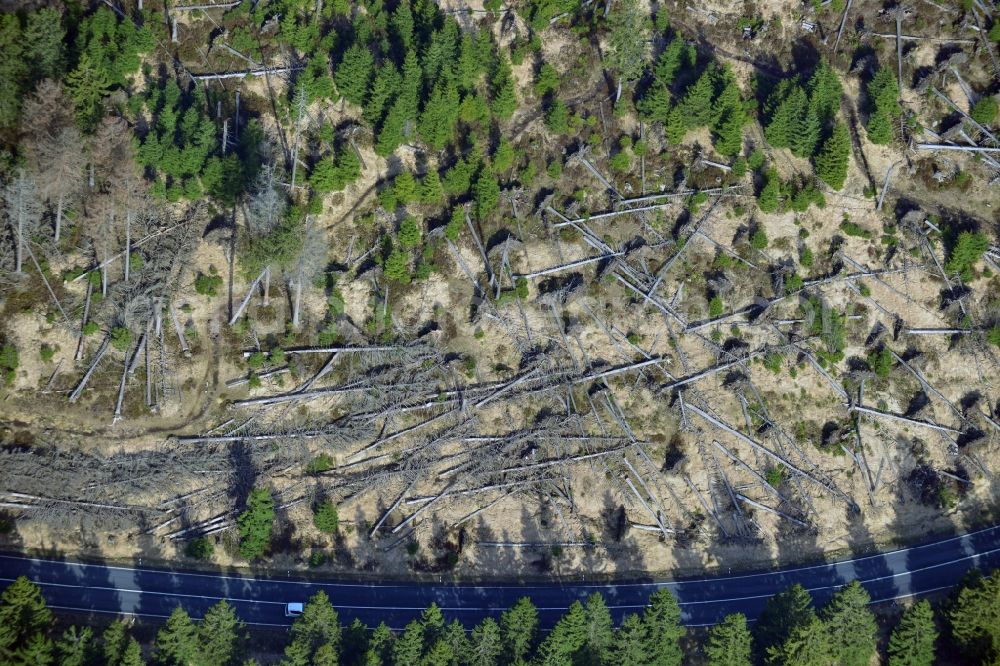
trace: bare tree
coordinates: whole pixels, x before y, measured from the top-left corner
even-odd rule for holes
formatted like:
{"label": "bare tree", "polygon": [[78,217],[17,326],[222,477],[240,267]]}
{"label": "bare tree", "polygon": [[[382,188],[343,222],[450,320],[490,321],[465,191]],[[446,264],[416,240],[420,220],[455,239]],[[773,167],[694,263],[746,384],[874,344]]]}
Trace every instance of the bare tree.
{"label": "bare tree", "polygon": [[15,273],[21,273],[22,269],[24,249],[32,234],[36,232],[41,218],[42,210],[36,185],[23,169],[18,169],[15,175],[3,188],[2,195],[6,208],[7,218],[14,236],[13,240],[16,248]]}
{"label": "bare tree", "polygon": [[318,227],[313,216],[307,216],[302,248],[289,278],[289,284],[293,291],[292,325],[297,328],[299,324],[300,307],[303,284],[310,281],[320,273],[326,265],[329,246],[326,231]]}
{"label": "bare tree", "polygon": [[[262,166],[247,206],[245,218],[250,243],[254,239],[266,235],[279,225],[283,218],[287,207],[287,197],[281,190],[283,171],[273,159]],[[264,291],[263,304],[268,306],[271,267],[267,265],[264,269]]]}
{"label": "bare tree", "polygon": [[75,124],[72,112],[73,106],[59,83],[46,79],[40,83],[35,93],[24,104],[23,127],[26,137],[25,143],[29,168],[38,180],[40,192],[54,214],[54,239],[57,244],[60,240],[63,215],[67,206],[72,204],[83,188],[83,177],[86,160],[83,150],[83,140]]}

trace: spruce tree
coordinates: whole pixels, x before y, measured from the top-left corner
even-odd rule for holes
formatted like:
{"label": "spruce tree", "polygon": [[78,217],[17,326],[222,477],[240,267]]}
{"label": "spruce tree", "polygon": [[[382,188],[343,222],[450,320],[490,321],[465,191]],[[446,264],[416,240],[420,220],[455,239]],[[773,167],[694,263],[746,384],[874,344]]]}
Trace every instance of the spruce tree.
{"label": "spruce tree", "polygon": [[495,666],[503,650],[503,644],[499,627],[496,621],[491,618],[486,618],[471,631],[470,644],[466,662],[471,666]]}
{"label": "spruce tree", "polygon": [[515,155],[514,150],[508,138],[504,135],[501,139],[491,159],[491,164],[492,168],[495,173],[502,173],[508,171],[511,167],[513,163]]}
{"label": "spruce tree", "polygon": [[934,620],[934,613],[928,600],[921,600],[909,608],[903,615],[890,636],[887,652],[889,666],[932,666],[935,661],[935,645],[938,634]]}
{"label": "spruce tree", "polygon": [[806,102],[801,113],[792,124],[792,133],[790,139],[792,154],[802,158],[810,158],[814,156],[820,139],[822,127],[819,115],[813,103]]}
{"label": "spruce tree", "polygon": [[612,618],[601,593],[592,593],[587,599],[584,608],[586,623],[586,643],[583,655],[578,660],[580,664],[598,666],[606,662],[609,653],[614,640],[614,631]]}
{"label": "spruce tree", "polygon": [[403,632],[394,642],[392,648],[392,660],[394,664],[418,664],[423,650],[423,628],[419,621],[413,619],[405,628]]}
{"label": "spruce tree", "polygon": [[36,638],[43,638],[52,620],[52,613],[46,606],[39,587],[24,576],[20,576],[8,586],[0,596],[0,662],[8,660],[30,662],[21,658],[26,652],[30,643],[34,646],[32,650],[36,653],[42,647]]}
{"label": "spruce tree", "polygon": [[649,656],[646,651],[645,636],[645,629],[640,618],[637,614],[632,613],[626,616],[615,633],[609,662],[621,666],[646,666],[649,660]]}
{"label": "spruce tree", "polygon": [[509,59],[505,53],[499,53],[491,78],[492,108],[493,113],[501,119],[506,120],[512,116],[517,106],[517,98],[515,84]]}
{"label": "spruce tree", "polygon": [[866,127],[868,140],[874,144],[885,145],[890,143],[893,138],[893,130],[891,121],[887,114],[881,110],[877,109],[871,113]]}
{"label": "spruce tree", "polygon": [[328,644],[335,654],[339,647],[341,636],[341,628],[338,615],[324,591],[319,591],[308,600],[301,615],[294,620],[290,631],[291,639],[285,650],[284,666],[306,666],[313,663],[318,650]]}
{"label": "spruce tree", "polygon": [[686,91],[680,105],[686,127],[692,129],[711,125],[712,118],[713,73],[710,68],[704,72]]}
{"label": "spruce tree", "polygon": [[781,182],[777,171],[772,168],[767,171],[765,175],[765,182],[757,198],[757,203],[760,210],[765,213],[773,213],[778,210]]}
{"label": "spruce tree", "polygon": [[95,64],[89,55],[85,53],[81,56],[76,68],[67,75],[66,82],[67,91],[76,106],[78,124],[82,130],[89,133],[96,127],[103,114],[102,101],[112,83],[106,73]]}
{"label": "spruce tree", "polygon": [[752,636],[747,626],[746,617],[740,613],[734,613],[726,616],[721,623],[716,625],[710,629],[708,643],[705,650],[709,666],[752,666]]}
{"label": "spruce tree", "polygon": [[370,49],[361,44],[356,43],[346,50],[342,60],[337,67],[334,76],[334,80],[340,93],[348,102],[360,106],[364,103],[374,72],[374,59]]}
{"label": "spruce tree", "polygon": [[496,210],[499,204],[500,190],[496,177],[489,167],[484,167],[480,172],[474,186],[475,207],[476,215],[479,220],[483,220]]}
{"label": "spruce tree", "polygon": [[674,106],[668,113],[664,127],[664,131],[668,141],[672,145],[679,145],[683,140],[687,130],[687,126],[683,110],[680,106]]}
{"label": "spruce tree", "polygon": [[846,126],[839,122],[834,127],[830,136],[823,145],[822,149],[815,159],[815,164],[817,176],[834,190],[842,190],[847,174],[848,160],[851,148],[849,135]]}
{"label": "spruce tree", "polygon": [[20,22],[16,14],[6,12],[0,15],[0,127],[13,127],[17,124],[20,112],[22,97],[22,88],[26,83],[30,73],[29,66],[25,52],[25,43]]}
{"label": "spruce tree", "polygon": [[197,627],[185,611],[178,606],[169,617],[164,627],[159,630],[156,639],[156,661],[166,666],[185,666],[197,662],[199,657],[199,651]]}
{"label": "spruce tree", "polygon": [[833,666],[838,663],[829,642],[829,638],[824,623],[813,614],[806,623],[793,627],[788,636],[778,645],[770,647],[767,652],[766,663],[770,666]]}
{"label": "spruce tree", "polygon": [[647,606],[643,613],[642,619],[646,634],[646,647],[650,660],[650,666],[679,666],[683,657],[679,642],[686,632],[680,622],[681,612],[676,598],[669,590],[663,587],[650,595]]}
{"label": "spruce tree", "polygon": [[379,66],[364,105],[362,116],[371,127],[377,127],[381,121],[391,101],[399,91],[401,83],[400,73],[392,61],[387,60]]}
{"label": "spruce tree", "polygon": [[121,662],[129,641],[127,626],[124,621],[118,620],[114,620],[107,628],[102,635],[102,641],[103,648],[102,653],[105,663],[109,666],[118,666]]}
{"label": "spruce tree", "polygon": [[458,115],[460,98],[454,82],[439,83],[434,89],[430,98],[427,102],[418,124],[418,130],[425,143],[434,151],[438,151],[444,148],[454,136]]}
{"label": "spruce tree", "polygon": [[755,625],[754,630],[756,648],[759,654],[767,654],[769,650],[777,648],[782,645],[794,630],[808,625],[817,619],[813,610],[811,596],[801,585],[795,584],[769,599]]}
{"label": "spruce tree", "polygon": [[807,95],[795,79],[782,82],[774,91],[768,101],[770,119],[765,129],[765,137],[771,146],[777,148],[791,148],[801,118],[805,112],[808,104]]}
{"label": "spruce tree", "polygon": [[1000,659],[1000,569],[996,569],[990,576],[978,579],[962,588],[948,614],[952,638],[968,659],[980,661],[985,664],[991,664]]}
{"label": "spruce tree", "polygon": [[93,635],[93,631],[89,626],[79,630],[76,626],[71,626],[64,632],[56,644],[56,650],[60,666],[87,666],[95,661],[97,651]]}
{"label": "spruce tree", "polygon": [[199,652],[202,663],[220,666],[227,666],[237,664],[242,651],[242,643],[245,638],[243,631],[245,624],[237,618],[234,608],[223,599],[216,604],[209,608],[204,617],[198,625],[197,631],[200,648]]}
{"label": "spruce tree", "polygon": [[832,120],[839,110],[843,91],[839,78],[829,64],[825,60],[820,63],[807,84],[811,101],[821,121],[826,123]]}
{"label": "spruce tree", "polygon": [[578,601],[574,601],[542,642],[536,655],[536,660],[540,666],[555,666],[564,664],[568,665],[573,663],[575,655],[585,646],[587,638],[587,628],[586,615],[582,604]]}
{"label": "spruce tree", "polygon": [[422,203],[432,205],[444,202],[444,192],[440,177],[436,169],[430,168],[423,178],[421,183],[420,194],[420,199]]}
{"label": "spruce tree", "polygon": [[265,488],[256,488],[251,491],[247,501],[247,509],[238,517],[238,522],[240,537],[240,554],[246,559],[251,560],[262,556],[269,547],[274,517],[274,504],[270,491]]}
{"label": "spruce tree", "polygon": [[31,77],[35,82],[45,79],[59,79],[63,71],[65,60],[64,46],[65,32],[61,24],[61,18],[58,12],[52,8],[44,7],[27,14],[23,36],[28,65],[31,69]]}
{"label": "spruce tree", "polygon": [[[141,646],[135,638],[129,637],[121,658],[115,666],[145,666],[146,663],[142,657]],[[110,663],[108,666],[112,666]]]}
{"label": "spruce tree", "polygon": [[867,591],[856,580],[838,590],[821,611],[820,617],[825,625],[831,651],[840,666],[867,666],[875,652],[877,627],[874,616],[868,607],[871,599]]}
{"label": "spruce tree", "polygon": [[509,663],[524,660],[533,648],[539,624],[538,612],[534,605],[528,597],[522,597],[509,609],[502,613],[500,623],[505,660]]}

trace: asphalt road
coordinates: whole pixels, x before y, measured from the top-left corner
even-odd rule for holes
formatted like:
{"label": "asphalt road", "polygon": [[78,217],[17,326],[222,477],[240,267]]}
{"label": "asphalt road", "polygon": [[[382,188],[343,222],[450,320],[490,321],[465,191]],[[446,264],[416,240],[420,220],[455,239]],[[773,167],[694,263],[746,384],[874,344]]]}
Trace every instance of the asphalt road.
{"label": "asphalt road", "polygon": [[283,615],[285,602],[304,601],[320,589],[325,590],[346,622],[356,617],[372,626],[383,620],[392,628],[401,628],[434,600],[449,618],[456,617],[468,626],[491,614],[495,616],[523,596],[529,596],[538,608],[543,627],[552,625],[572,601],[600,591],[616,619],[642,609],[650,592],[662,587],[670,588],[679,598],[685,625],[713,625],[728,613],[741,612],[754,619],[770,596],[796,582],[808,589],[819,604],[824,602],[837,587],[858,578],[877,602],[934,592],[955,585],[970,568],[1000,568],[1000,525],[901,550],[832,563],[747,574],[655,583],[570,583],[487,585],[322,582],[108,566],[0,555],[0,588],[22,574],[39,584],[50,607],[66,610],[165,617],[179,604],[197,618],[220,599],[227,599],[248,624],[283,626],[291,621]]}

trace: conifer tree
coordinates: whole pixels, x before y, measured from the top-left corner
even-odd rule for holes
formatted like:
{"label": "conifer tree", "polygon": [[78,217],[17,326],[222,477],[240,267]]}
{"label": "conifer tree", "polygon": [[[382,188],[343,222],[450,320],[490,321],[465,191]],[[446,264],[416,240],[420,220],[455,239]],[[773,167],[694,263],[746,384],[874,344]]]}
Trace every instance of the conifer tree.
{"label": "conifer tree", "polygon": [[803,109],[792,125],[790,140],[790,147],[794,155],[804,158],[809,158],[813,157],[820,139],[822,126],[819,115],[815,106],[812,102],[805,102]]}
{"label": "conifer tree", "polygon": [[339,92],[347,101],[360,106],[364,103],[374,72],[374,59],[370,50],[363,45],[356,43],[346,50],[342,60],[336,69],[334,79]]}
{"label": "conifer tree", "polygon": [[111,85],[111,81],[104,72],[95,65],[89,54],[85,53],[81,56],[76,68],[67,75],[66,82],[67,90],[76,107],[78,123],[81,129],[86,132],[93,131],[103,114],[102,101]]}
{"label": "conifer tree", "polygon": [[586,624],[586,640],[585,649],[579,663],[586,665],[600,666],[606,661],[614,639],[614,631],[612,618],[601,593],[592,593],[587,599],[584,608]]}
{"label": "conifer tree", "polygon": [[31,77],[35,82],[45,79],[60,79],[65,62],[64,44],[65,34],[59,13],[52,8],[44,7],[27,14],[23,35],[24,47],[27,52],[27,63],[31,69]]}
{"label": "conifer tree", "polygon": [[156,639],[156,661],[167,666],[185,666],[197,662],[199,657],[199,651],[197,627],[185,611],[178,606],[169,617],[164,627],[159,630]]}
{"label": "conifer tree", "polygon": [[497,209],[499,202],[500,190],[498,182],[495,175],[489,167],[483,167],[480,172],[474,186],[474,191],[476,215],[478,219],[483,220]]}
{"label": "conifer tree", "polygon": [[935,645],[938,635],[934,620],[934,613],[928,600],[922,600],[908,608],[891,634],[888,646],[888,666],[932,666],[935,661]]}
{"label": "conifer tree", "polygon": [[25,52],[25,44],[19,19],[15,13],[0,13],[0,127],[14,127],[17,123],[21,106],[21,92],[28,79],[30,72]]}
{"label": "conifer tree", "polygon": [[646,647],[650,660],[650,666],[679,666],[683,657],[679,642],[686,632],[685,628],[680,624],[681,614],[676,597],[668,589],[664,588],[650,594],[648,605],[644,611],[642,619],[646,634]]}
{"label": "conifer tree", "polygon": [[493,113],[503,120],[509,119],[513,114],[517,106],[517,98],[515,84],[509,60],[505,53],[500,53],[496,60],[491,80],[492,102]]}
{"label": "conifer tree", "polygon": [[502,613],[500,621],[504,654],[507,663],[514,663],[525,659],[534,645],[539,624],[538,613],[534,605],[528,597],[522,597],[509,609]]}
{"label": "conifer tree", "polygon": [[968,659],[980,661],[985,664],[993,664],[1000,659],[1000,569],[996,569],[989,577],[980,577],[965,585],[958,593],[957,598],[948,613],[952,638]]}
{"label": "conifer tree", "polygon": [[625,617],[615,633],[611,651],[611,655],[608,661],[619,666],[645,666],[649,661],[650,655],[646,653],[645,629],[639,616],[634,612]]}
{"label": "conifer tree", "polygon": [[687,89],[679,106],[688,129],[693,129],[699,127],[710,126],[712,119],[713,80],[714,74],[710,67]]}
{"label": "conifer tree", "polygon": [[820,616],[825,625],[831,651],[840,666],[867,666],[875,652],[877,627],[874,616],[867,606],[871,600],[867,591],[856,580],[838,590],[821,611]]}
{"label": "conifer tree", "polygon": [[482,64],[479,59],[474,38],[466,33],[462,37],[459,47],[459,53],[456,65],[456,76],[459,87],[464,91],[474,91],[483,71]]}
{"label": "conifer tree", "polygon": [[424,141],[431,149],[436,151],[444,148],[454,135],[455,125],[458,119],[459,103],[459,97],[457,89],[453,81],[447,81],[436,86],[426,104],[418,125],[419,132]]}
{"label": "conifer tree", "polygon": [[256,488],[251,491],[247,501],[247,509],[238,517],[238,522],[240,537],[240,555],[246,559],[251,560],[262,556],[269,547],[274,517],[274,504],[270,491],[265,488]]}
{"label": "conifer tree", "polygon": [[[771,649],[778,649],[795,630],[809,625],[818,620],[813,609],[811,596],[801,585],[795,584],[769,599],[757,621],[754,629],[755,641],[758,653],[767,655]],[[821,630],[822,624],[818,623]]]}
{"label": "conifer tree", "polygon": [[56,652],[58,656],[58,662],[60,666],[87,666],[95,661],[97,649],[94,642],[93,631],[89,626],[79,630],[76,626],[71,626],[64,632],[56,644]]}
{"label": "conifer tree", "polygon": [[734,613],[726,616],[721,623],[716,625],[710,629],[708,643],[704,651],[709,660],[709,666],[752,666],[752,636],[747,626],[746,617],[740,613]]}
{"label": "conifer tree", "polygon": [[887,144],[891,142],[893,137],[893,119],[902,112],[898,102],[899,91],[896,79],[892,72],[887,68],[880,68],[867,86],[869,106],[869,119],[866,127],[869,140],[877,144]]}
{"label": "conifer tree", "polygon": [[494,172],[499,174],[508,171],[511,167],[515,156],[513,147],[508,138],[505,136],[501,138],[491,159],[491,165]]}
{"label": "conifer tree", "polygon": [[687,123],[682,109],[680,105],[672,107],[667,115],[666,121],[664,127],[664,131],[668,141],[672,145],[679,145],[683,140],[687,130]]}
{"label": "conifer tree", "polygon": [[401,0],[392,14],[390,22],[393,36],[402,47],[403,52],[409,52],[413,46],[414,32],[414,18],[409,0]]}
{"label": "conifer tree", "polygon": [[242,649],[244,623],[237,618],[234,608],[222,599],[216,604],[209,608],[204,617],[198,625],[197,631],[199,643],[199,655],[202,663],[223,666],[233,665],[238,662]]}
{"label": "conifer tree", "polygon": [[775,148],[788,148],[791,144],[791,136],[792,126],[799,113],[798,106],[801,100],[792,96],[795,91],[796,83],[794,79],[787,79],[780,82],[768,99],[766,107],[766,113],[768,120],[765,130],[765,138],[770,145]]}
{"label": "conifer tree", "polygon": [[[141,646],[135,638],[129,637],[128,641],[123,652],[121,659],[115,666],[145,666],[146,664],[142,657]],[[109,662],[108,666],[112,666]]]}
{"label": "conifer tree", "polygon": [[444,190],[440,178],[436,169],[430,168],[424,176],[421,183],[420,196],[421,202],[425,204],[441,204],[444,200]]}
{"label": "conifer tree", "polygon": [[813,614],[808,621],[793,628],[781,644],[768,648],[766,662],[770,666],[832,666],[837,663],[824,623]]}
{"label": "conifer tree", "polygon": [[[52,613],[47,607],[38,587],[24,576],[20,576],[0,594],[0,662],[18,662],[28,664],[33,662],[26,657],[30,654],[38,655],[45,651],[46,639],[44,635],[47,631],[52,620]],[[48,654],[52,651],[51,642],[48,642]]]}
{"label": "conifer tree", "polygon": [[637,79],[642,72],[646,43],[645,37],[647,20],[637,0],[622,0],[615,4],[609,18],[609,47],[606,57],[609,68],[617,74],[618,84],[615,104],[619,101],[623,85]]}
{"label": "conifer tree", "polygon": [[555,666],[564,664],[568,665],[573,663],[573,658],[585,645],[587,638],[587,625],[585,611],[580,601],[574,601],[539,646],[536,658],[539,666]]}
{"label": "conifer tree", "polygon": [[471,631],[469,650],[466,661],[471,666],[495,666],[503,650],[503,644],[499,626],[493,618],[486,618]]}
{"label": "conifer tree", "polygon": [[839,122],[834,127],[830,136],[823,145],[821,150],[815,159],[815,163],[817,176],[833,189],[838,190],[842,189],[847,175],[848,162],[850,151],[850,140],[846,126]]}
{"label": "conifer tree", "polygon": [[390,60],[386,60],[378,68],[366,99],[363,110],[363,117],[368,124],[374,128],[379,125],[392,99],[398,94],[401,83],[401,76],[395,64]]}
{"label": "conifer tree", "polygon": [[420,622],[416,620],[412,620],[405,628],[402,634],[394,642],[392,648],[392,660],[394,664],[418,664],[423,650],[423,628]]}
{"label": "conifer tree", "polygon": [[285,650],[284,666],[306,666],[312,663],[321,647],[328,646],[327,652],[332,651],[335,658],[341,639],[341,628],[338,615],[324,591],[319,591],[308,600],[303,609],[303,613],[293,623],[290,631],[291,639]]}
{"label": "conifer tree", "polygon": [[765,182],[758,196],[757,201],[759,209],[765,213],[772,213],[776,212],[778,208],[781,185],[780,177],[775,169],[769,169],[765,175]]}
{"label": "conifer tree", "polygon": [[843,89],[839,79],[835,72],[824,59],[815,70],[807,85],[811,102],[821,122],[826,123],[832,120],[838,112],[843,93]]}
{"label": "conifer tree", "polygon": [[109,666],[117,666],[121,663],[127,647],[129,643],[129,638],[126,622],[119,620],[114,620],[107,628],[102,635],[101,641],[103,646],[102,652],[105,663]]}
{"label": "conifer tree", "polygon": [[545,124],[549,131],[555,134],[565,134],[569,132],[568,117],[569,113],[566,105],[561,99],[555,98],[551,102],[545,116]]}
{"label": "conifer tree", "polygon": [[891,143],[893,136],[893,130],[891,120],[883,110],[877,109],[870,114],[866,127],[868,140],[875,144],[884,145]]}

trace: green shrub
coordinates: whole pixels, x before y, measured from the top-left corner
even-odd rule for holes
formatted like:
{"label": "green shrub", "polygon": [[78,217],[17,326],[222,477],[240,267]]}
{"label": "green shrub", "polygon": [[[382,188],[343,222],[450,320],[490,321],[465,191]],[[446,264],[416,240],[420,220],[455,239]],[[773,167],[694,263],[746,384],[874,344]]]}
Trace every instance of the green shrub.
{"label": "green shrub", "polygon": [[840,230],[846,235],[854,237],[860,237],[866,239],[872,239],[872,233],[853,222],[845,219],[840,225]]}
{"label": "green shrub", "polygon": [[803,245],[799,255],[800,265],[808,269],[814,265],[814,257],[813,253],[809,247]]}
{"label": "green shrub", "polygon": [[199,537],[188,541],[185,547],[185,555],[191,558],[201,560],[210,560],[214,553],[214,547],[211,541],[206,537]]}
{"label": "green shrub", "polygon": [[[998,103],[995,96],[985,96],[979,100],[970,112],[970,116],[981,125],[988,126],[992,124],[996,118],[998,111]],[[996,23],[1000,26],[1000,20]]]}
{"label": "green shrub", "polygon": [[768,469],[765,476],[767,483],[774,488],[779,488],[785,477],[785,471],[783,467],[777,466]]}
{"label": "green shrub", "polygon": [[987,341],[995,346],[1000,347],[1000,324],[994,326],[988,331],[987,336]]}
{"label": "green shrub", "polygon": [[112,329],[111,336],[111,343],[114,348],[125,353],[130,348],[131,340],[131,333],[126,327],[116,327]]}
{"label": "green shrub", "polygon": [[256,371],[262,368],[266,361],[266,354],[262,351],[255,351],[248,357],[247,361],[248,367],[252,370]]}
{"label": "green shrub", "polygon": [[720,296],[717,294],[712,297],[709,303],[709,317],[713,319],[719,317],[724,312],[724,305]]}
{"label": "green shrub", "polygon": [[415,248],[420,243],[421,235],[421,231],[416,219],[412,216],[407,215],[401,223],[398,237],[400,245],[403,249],[407,250]]}
{"label": "green shrub", "polygon": [[758,227],[753,233],[750,240],[751,247],[756,250],[763,250],[768,246],[769,240],[763,228]]}
{"label": "green shrub", "polygon": [[39,351],[39,355],[42,362],[47,363],[51,362],[55,354],[56,350],[55,348],[47,344],[42,344]]}
{"label": "green shrub", "polygon": [[780,373],[783,359],[781,355],[776,352],[770,352],[764,356],[763,363],[764,367],[774,373]]}
{"label": "green shrub", "polygon": [[100,329],[97,323],[93,321],[88,321],[83,327],[82,331],[85,336],[93,335],[95,333]]}
{"label": "green shrub", "polygon": [[262,381],[259,375],[253,373],[248,380],[248,385],[250,389],[254,389],[262,387]]}
{"label": "green shrub", "polygon": [[334,461],[332,457],[326,453],[322,453],[309,462],[306,468],[307,473],[315,475],[332,469],[334,465]]}
{"label": "green shrub", "polygon": [[876,351],[870,352],[867,358],[867,362],[874,373],[880,378],[884,378],[888,376],[891,371],[894,359],[890,350],[884,347]]}
{"label": "green shrub", "polygon": [[211,297],[216,296],[218,291],[223,285],[223,277],[216,275],[208,275],[201,273],[197,274],[194,285],[196,292],[200,295]]}

